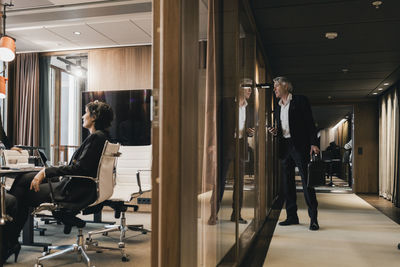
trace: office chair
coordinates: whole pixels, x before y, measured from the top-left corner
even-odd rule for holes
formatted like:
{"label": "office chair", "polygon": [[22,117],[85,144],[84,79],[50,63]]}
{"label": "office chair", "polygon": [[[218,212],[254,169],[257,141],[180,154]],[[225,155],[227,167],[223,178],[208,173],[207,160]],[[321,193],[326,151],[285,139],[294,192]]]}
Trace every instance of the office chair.
{"label": "office chair", "polygon": [[[119,248],[118,249],[99,247],[96,241],[89,244],[85,244],[82,232],[82,228],[85,226],[86,222],[75,216],[82,210],[76,210],[77,203],[59,202],[55,200],[51,180],[48,183],[50,187],[52,203],[43,203],[34,211],[37,212],[44,210],[48,210],[52,211],[54,216],[64,224],[64,233],[68,234],[73,226],[78,226],[78,231],[77,242],[71,245],[57,246],[53,246],[49,247],[42,257],[37,258],[37,261],[34,267],[43,267],[42,262],[49,259],[54,258],[67,253],[77,253],[79,259],[84,258],[88,267],[91,267],[91,262],[86,252],[89,251],[94,251],[99,252],[105,249],[114,250],[118,250],[121,252],[123,261],[128,261],[128,258],[123,249]],[[97,173],[97,177],[93,178],[93,177],[70,175],[65,177],[70,177],[73,179],[88,179],[94,182],[96,185],[97,190],[96,195],[96,200],[87,207],[93,207],[105,201],[113,194],[113,190],[115,183],[115,170],[116,160],[119,155],[119,144],[113,144],[106,141],[101,156]],[[57,249],[57,252],[52,253],[50,252]]]}
{"label": "office chair", "polygon": [[88,232],[88,242],[92,242],[92,236],[99,234],[108,235],[108,233],[118,231],[120,232],[120,237],[118,245],[119,249],[125,247],[126,232],[129,230],[138,231],[144,234],[151,231],[144,228],[143,225],[127,225],[126,220],[125,213],[130,206],[134,211],[138,211],[138,206],[130,204],[133,198],[137,198],[145,192],[151,191],[151,175],[152,153],[152,146],[120,146],[121,157],[118,160],[116,171],[116,183],[112,197],[103,203],[108,206],[114,209],[115,213],[115,218],[120,218],[120,225],[109,225],[105,226],[105,229]]}

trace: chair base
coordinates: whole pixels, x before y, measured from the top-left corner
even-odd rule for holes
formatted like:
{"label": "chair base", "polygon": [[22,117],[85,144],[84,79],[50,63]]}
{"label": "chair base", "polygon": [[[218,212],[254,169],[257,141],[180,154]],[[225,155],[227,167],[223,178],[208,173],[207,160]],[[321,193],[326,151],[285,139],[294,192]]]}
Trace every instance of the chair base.
{"label": "chair base", "polygon": [[[43,267],[42,262],[46,260],[58,257],[65,254],[72,253],[76,253],[78,256],[78,261],[81,261],[84,257],[87,267],[96,267],[93,265],[91,265],[91,261],[87,254],[87,251],[92,251],[101,252],[105,249],[112,250],[120,250],[122,254],[122,261],[129,261],[128,257],[123,250],[103,247],[98,246],[98,242],[84,242],[83,234],[82,233],[82,229],[78,229],[78,233],[77,240],[76,244],[69,245],[55,246],[49,246],[47,250],[42,257],[37,258],[37,263],[36,261],[35,267]],[[57,251],[53,253],[50,252],[53,250]]]}
{"label": "chair base", "polygon": [[151,231],[144,228],[143,225],[137,224],[139,225],[126,225],[126,221],[125,212],[121,212],[121,221],[120,219],[121,224],[119,225],[106,225],[104,229],[100,230],[92,231],[88,232],[88,241],[92,242],[92,236],[94,235],[101,234],[106,236],[108,233],[113,232],[120,232],[120,239],[118,243],[118,248],[124,248],[125,246],[126,232],[129,230],[141,232],[142,234],[146,234]]}

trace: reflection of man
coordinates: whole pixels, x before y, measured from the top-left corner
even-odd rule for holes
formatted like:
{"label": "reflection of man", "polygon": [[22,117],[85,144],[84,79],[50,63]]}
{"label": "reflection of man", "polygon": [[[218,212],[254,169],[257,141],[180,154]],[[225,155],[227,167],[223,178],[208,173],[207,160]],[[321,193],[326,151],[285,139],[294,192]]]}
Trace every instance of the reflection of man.
{"label": "reflection of man", "polygon": [[288,79],[284,77],[278,77],[274,79],[274,90],[276,97],[280,99],[279,104],[276,108],[277,128],[267,128],[270,132],[279,137],[279,156],[281,160],[284,196],[286,203],[286,207],[287,219],[278,224],[285,226],[295,224],[299,224],[297,213],[295,177],[295,166],[298,167],[301,177],[305,199],[308,207],[308,213],[311,219],[309,230],[319,230],[317,218],[317,208],[318,204],[314,188],[307,187],[307,167],[311,153],[319,153],[319,149],[317,145],[317,139],[316,130],[312,115],[310,104],[305,96],[291,94],[293,86]]}
{"label": "reflection of man", "polygon": [[[239,127],[239,175],[238,173],[239,185],[237,189],[236,184],[234,182],[233,202],[232,206],[233,210],[231,217],[231,221],[235,221],[237,213],[239,219],[238,223],[246,224],[247,222],[241,215],[241,210],[243,203],[244,173],[244,162],[247,157],[247,151],[248,145],[247,140],[247,136],[253,136],[254,132],[253,124],[253,114],[248,104],[247,100],[250,98],[252,90],[252,79],[243,79],[240,86],[240,90],[238,99],[239,113],[238,123]],[[218,213],[225,189],[226,178],[231,162],[234,162],[235,156],[236,127],[235,112],[237,100],[233,98],[224,98],[222,105],[222,113],[223,117],[222,121],[221,160],[221,166],[216,188],[214,186],[212,201],[216,201],[216,203],[212,203],[212,210],[210,218],[208,222],[211,225],[216,223]],[[238,209],[236,211],[236,200],[235,196],[238,189],[239,198]]]}

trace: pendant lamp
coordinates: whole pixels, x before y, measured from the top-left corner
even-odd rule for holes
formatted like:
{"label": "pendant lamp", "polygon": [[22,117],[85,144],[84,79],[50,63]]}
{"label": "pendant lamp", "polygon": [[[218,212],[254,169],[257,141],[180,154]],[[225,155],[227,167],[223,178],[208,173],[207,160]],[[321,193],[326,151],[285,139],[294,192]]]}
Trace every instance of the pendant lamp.
{"label": "pendant lamp", "polygon": [[8,79],[2,76],[0,76],[0,99],[5,98],[6,96],[6,82]]}
{"label": "pendant lamp", "polygon": [[6,7],[9,6],[13,6],[12,2],[9,4],[5,3],[4,5],[3,3],[3,16],[2,14],[3,22],[3,29],[2,36],[0,39],[0,60],[5,62],[9,62],[15,59],[15,48],[16,50],[15,41],[12,37],[6,35]]}

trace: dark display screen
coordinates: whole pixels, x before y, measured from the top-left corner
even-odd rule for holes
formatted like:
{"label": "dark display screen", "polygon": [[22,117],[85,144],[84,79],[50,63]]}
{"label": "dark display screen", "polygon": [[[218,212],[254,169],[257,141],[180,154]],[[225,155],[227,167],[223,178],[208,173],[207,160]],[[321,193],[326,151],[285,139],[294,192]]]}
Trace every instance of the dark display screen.
{"label": "dark display screen", "polygon": [[[85,114],[85,107],[88,103],[96,100],[105,102],[112,107],[114,114],[114,119],[109,130],[111,141],[120,143],[122,145],[136,146],[143,145],[151,145],[151,120],[150,116],[151,106],[151,90],[147,89],[145,90],[130,90],[108,91],[98,91],[82,92],[82,114]],[[89,135],[89,130],[82,128],[82,141]]]}

